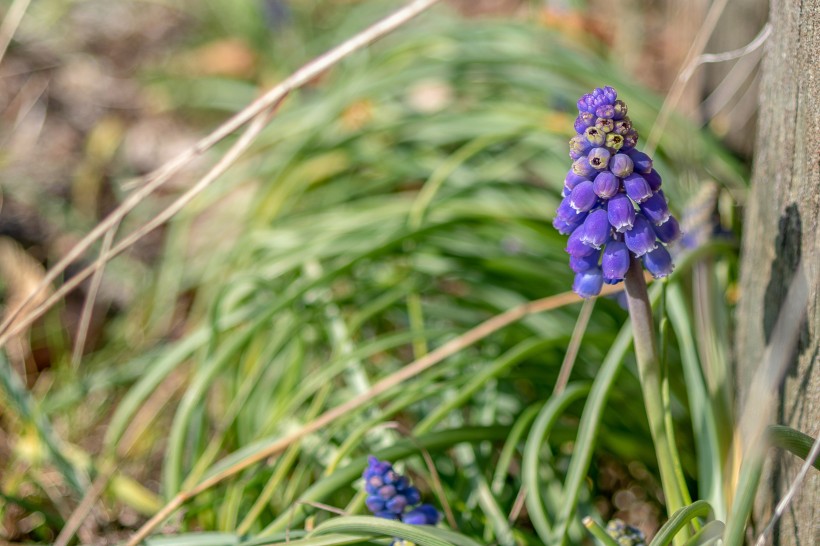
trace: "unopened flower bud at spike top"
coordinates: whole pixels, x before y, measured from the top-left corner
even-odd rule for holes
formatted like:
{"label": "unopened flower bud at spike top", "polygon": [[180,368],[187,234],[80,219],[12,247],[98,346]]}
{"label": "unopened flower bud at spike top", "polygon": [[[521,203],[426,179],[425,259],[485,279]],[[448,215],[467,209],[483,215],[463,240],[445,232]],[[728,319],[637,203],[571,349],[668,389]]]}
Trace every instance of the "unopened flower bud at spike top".
{"label": "unopened flower bud at spike top", "polygon": [[570,268],[575,274],[573,289],[584,298],[599,294],[603,283],[615,284],[622,281],[631,262],[630,255],[641,258],[644,266],[656,279],[670,274],[673,268],[670,254],[665,246],[674,243],[681,235],[677,220],[672,215],[661,187],[662,179],[649,155],[637,149],[639,136],[629,116],[626,101],[619,99],[615,88],[605,86],[583,95],[577,102],[578,113],[573,126],[576,134],[570,141],[570,157],[574,160],[562,187],[562,198],[552,225],[562,234],[568,235],[566,250],[570,255]]}

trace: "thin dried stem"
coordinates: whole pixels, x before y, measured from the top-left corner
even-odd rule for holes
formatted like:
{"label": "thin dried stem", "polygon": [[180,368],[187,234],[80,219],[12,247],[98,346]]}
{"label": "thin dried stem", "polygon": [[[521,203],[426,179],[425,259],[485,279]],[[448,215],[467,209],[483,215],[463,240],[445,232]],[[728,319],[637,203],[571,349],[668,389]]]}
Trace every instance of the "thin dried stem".
{"label": "thin dried stem", "polygon": [[591,297],[585,301],[581,309],[571,336],[570,342],[566,351],[553,392],[553,396],[559,395],[565,389],[572,371],[586,329],[589,322],[596,299]]}
{"label": "thin dried stem", "polygon": [[[301,87],[348,56],[406,23],[438,2],[440,0],[415,0],[358,34],[308,63],[224,123],[209,135],[146,177],[145,183],[127,198],[48,271],[45,277],[37,287],[7,318],[0,326],[0,347],[8,340],[8,330],[29,303],[50,286],[65,270],[69,265],[81,256],[99,239],[147,197],[164,184],[183,167],[241,127],[279,103],[292,91]],[[112,250],[109,258],[117,255],[140,237],[126,239]],[[149,222],[146,227],[159,225],[179,210],[175,210],[159,222]],[[203,185],[203,181],[209,178],[210,173],[195,187],[208,186],[213,179]]]}
{"label": "thin dried stem", "polygon": [[698,60],[715,28],[717,23],[729,0],[717,0],[712,5],[705,19],[688,52],[678,76],[665,98],[657,119],[651,130],[645,146],[645,154],[653,155],[669,117],[677,105],[694,70],[699,65]]}
{"label": "thin dried stem", "polygon": [[[263,461],[270,457],[279,453],[295,442],[320,430],[336,420],[363,406],[407,380],[418,375],[443,360],[461,351],[497,331],[531,314],[553,310],[563,306],[579,302],[579,297],[570,291],[560,294],[526,303],[506,311],[489,319],[373,385],[369,390],[324,413],[314,420],[264,448],[203,481],[191,488],[178,493],[131,537],[125,546],[136,546],[187,501],[247,468]],[[609,285],[602,290],[602,295],[612,294],[620,291],[621,287]]]}
{"label": "thin dried stem", "polygon": [[810,451],[797,475],[792,482],[788,490],[777,506],[771,519],[757,539],[755,546],[764,546],[767,538],[772,531],[776,523],[780,519],[798,491],[810,469],[820,454],[820,436],[814,442]]}
{"label": "thin dried stem", "polygon": [[76,369],[78,367],[83,355],[88,332],[95,302],[102,282],[105,266],[107,262],[105,258],[111,247],[118,225],[114,225],[105,235],[100,252],[99,258],[94,265],[94,271],[89,290],[84,303],[79,323],[71,360],[72,368]]}

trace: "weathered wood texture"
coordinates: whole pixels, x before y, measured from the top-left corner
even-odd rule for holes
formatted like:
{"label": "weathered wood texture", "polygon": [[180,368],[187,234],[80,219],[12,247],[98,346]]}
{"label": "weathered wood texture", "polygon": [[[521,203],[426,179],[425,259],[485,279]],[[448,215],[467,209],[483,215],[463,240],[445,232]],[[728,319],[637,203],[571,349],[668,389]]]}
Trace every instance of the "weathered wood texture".
{"label": "weathered wood texture", "polygon": [[[737,375],[741,396],[770,336],[781,305],[797,267],[798,262],[802,261],[810,287],[806,318],[794,357],[781,392],[776,420],[816,437],[820,432],[820,199],[820,13],[820,0],[772,0],[769,18],[775,28],[766,46],[761,85],[761,99],[751,195],[745,215],[738,328]],[[775,531],[773,544],[808,546],[820,544],[820,473],[811,469],[809,476]],[[800,460],[787,454],[774,453],[769,461],[755,512],[757,526],[766,525],[773,506],[780,499],[800,467]]]}

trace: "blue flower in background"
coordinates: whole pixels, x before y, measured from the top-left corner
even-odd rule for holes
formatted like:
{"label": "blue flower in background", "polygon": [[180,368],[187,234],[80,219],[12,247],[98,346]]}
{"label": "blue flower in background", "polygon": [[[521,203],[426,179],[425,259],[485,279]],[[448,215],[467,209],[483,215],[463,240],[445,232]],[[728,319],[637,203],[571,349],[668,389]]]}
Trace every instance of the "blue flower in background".
{"label": "blue flower in background", "polygon": [[420,491],[411,485],[408,478],[397,473],[390,462],[380,461],[371,455],[368,459],[368,465],[363,473],[365,484],[365,489],[368,495],[365,502],[368,509],[378,517],[395,520],[414,525],[436,525],[440,518],[436,508],[428,504],[419,504],[421,500]]}
{"label": "blue flower in background", "polygon": [[570,266],[576,274],[572,289],[581,297],[588,298],[599,294],[604,283],[615,284],[623,280],[630,262],[630,254],[642,259],[644,266],[656,279],[669,275],[674,266],[666,246],[679,238],[681,233],[677,220],[671,215],[661,187],[662,180],[648,155],[635,149],[639,137],[627,115],[628,109],[612,87],[603,87],[583,96],[577,103],[579,112],[574,125],[577,135],[570,140],[570,154],[573,164],[565,179],[562,199],[552,225],[562,234],[569,235],[566,250],[570,256]]}
{"label": "blue flower in background", "polygon": [[637,528],[627,524],[621,520],[616,518],[608,522],[606,529],[607,534],[611,537],[621,546],[646,546],[646,539],[643,533]]}

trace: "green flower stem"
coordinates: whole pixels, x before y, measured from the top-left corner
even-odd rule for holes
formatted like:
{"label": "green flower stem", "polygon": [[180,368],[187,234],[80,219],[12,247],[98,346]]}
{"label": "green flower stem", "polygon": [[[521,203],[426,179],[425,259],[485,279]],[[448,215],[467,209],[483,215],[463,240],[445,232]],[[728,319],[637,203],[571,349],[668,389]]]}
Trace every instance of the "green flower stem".
{"label": "green flower stem", "polygon": [[664,494],[666,498],[667,512],[670,516],[684,506],[683,495],[676,475],[675,464],[676,458],[664,418],[664,409],[661,386],[660,363],[651,306],[640,262],[633,256],[625,280],[625,287],[633,333],[634,344],[640,379],[651,433],[658,461]]}
{"label": "green flower stem", "polygon": [[588,516],[583,519],[583,523],[587,530],[605,546],[619,546],[618,542],[608,535],[603,527],[591,518]]}

